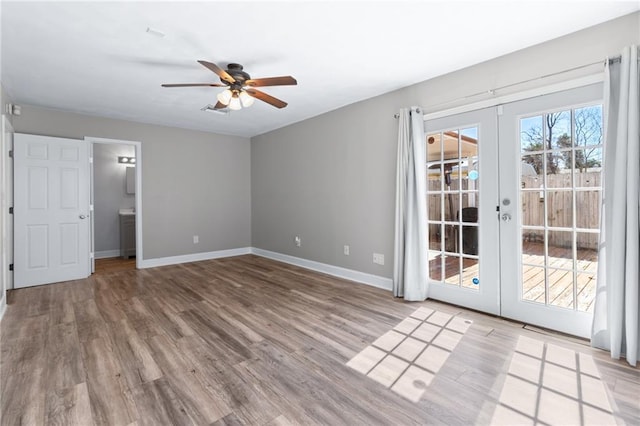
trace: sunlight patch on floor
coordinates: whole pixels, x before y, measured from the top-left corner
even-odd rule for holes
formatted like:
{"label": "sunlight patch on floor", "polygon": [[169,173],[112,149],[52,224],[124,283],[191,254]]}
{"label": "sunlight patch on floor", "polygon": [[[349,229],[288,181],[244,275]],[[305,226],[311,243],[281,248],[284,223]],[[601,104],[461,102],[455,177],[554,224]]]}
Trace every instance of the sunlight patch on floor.
{"label": "sunlight patch on floor", "polygon": [[472,321],[457,316],[423,307],[421,307],[351,359],[346,365],[387,387],[409,400],[417,403],[470,326]]}
{"label": "sunlight patch on floor", "polygon": [[550,425],[557,424],[571,424],[582,425],[587,424],[612,425],[616,424],[604,384],[601,380],[597,367],[591,356],[552,344],[521,336],[512,357],[504,384],[491,423],[498,425],[545,423]]}

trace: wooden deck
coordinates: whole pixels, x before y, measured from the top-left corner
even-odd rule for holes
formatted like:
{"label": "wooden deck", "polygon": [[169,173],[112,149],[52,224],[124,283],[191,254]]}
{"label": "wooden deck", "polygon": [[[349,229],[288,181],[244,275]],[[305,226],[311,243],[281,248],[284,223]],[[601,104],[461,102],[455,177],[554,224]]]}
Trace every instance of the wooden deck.
{"label": "wooden deck", "polygon": [[[563,247],[550,248],[548,260],[548,304],[568,308],[574,308],[573,273],[573,262],[571,250]],[[545,303],[545,288],[544,245],[539,242],[524,242],[523,247],[523,275],[522,279],[524,299],[540,303]],[[596,288],[597,256],[597,250],[584,249],[578,250],[576,266],[577,270],[576,281],[577,309],[581,311],[592,312]],[[473,259],[463,258],[462,278],[459,273],[459,258],[454,256],[447,256],[444,263],[444,282],[454,285],[461,285],[468,288],[478,288],[473,282],[473,277],[480,277],[480,273],[477,260]],[[441,281],[443,276],[441,256],[435,256],[430,261],[430,278],[436,281]]]}

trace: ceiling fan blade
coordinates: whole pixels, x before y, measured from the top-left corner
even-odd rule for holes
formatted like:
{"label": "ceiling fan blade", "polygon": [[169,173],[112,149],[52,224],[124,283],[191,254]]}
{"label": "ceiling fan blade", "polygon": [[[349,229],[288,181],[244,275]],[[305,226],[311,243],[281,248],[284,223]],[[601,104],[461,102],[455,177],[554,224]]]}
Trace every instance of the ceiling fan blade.
{"label": "ceiling fan blade", "polygon": [[287,103],[283,101],[265,93],[254,89],[247,89],[246,92],[252,96],[269,104],[277,108],[283,108],[287,106]]}
{"label": "ceiling fan blade", "polygon": [[227,108],[227,105],[223,104],[222,103],[218,101],[214,107],[214,109],[222,109]]}
{"label": "ceiling fan blade", "polygon": [[163,84],[160,86],[165,87],[226,87],[226,85],[217,83],[194,83],[192,84]]}
{"label": "ceiling fan blade", "polygon": [[222,79],[230,83],[235,83],[236,81],[230,74],[213,63],[201,60],[198,60],[198,64],[199,63],[215,73]]}
{"label": "ceiling fan blade", "polygon": [[279,77],[275,77],[252,79],[248,80],[244,83],[248,86],[256,87],[273,86],[297,85],[296,79],[290,76],[281,76]]}

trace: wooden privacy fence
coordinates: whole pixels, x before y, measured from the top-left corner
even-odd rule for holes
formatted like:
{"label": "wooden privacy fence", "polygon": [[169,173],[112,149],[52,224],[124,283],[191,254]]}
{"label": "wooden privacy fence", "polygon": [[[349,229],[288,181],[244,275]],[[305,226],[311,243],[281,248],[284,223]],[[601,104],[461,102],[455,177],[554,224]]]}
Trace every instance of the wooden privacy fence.
{"label": "wooden privacy fence", "polygon": [[[523,190],[521,194],[523,225],[544,226],[545,203],[547,207],[548,227],[573,228],[573,215],[571,173],[547,175],[546,191],[540,188],[543,182],[543,176],[522,176],[521,182]],[[595,230],[599,228],[601,192],[601,175],[599,171],[575,172],[576,227]],[[432,193],[428,195],[427,206],[430,221],[441,221],[441,202],[444,206],[444,221],[456,221],[461,202],[463,208],[473,206],[472,198],[478,201],[477,194],[472,193],[452,194],[442,194]],[[568,231],[549,231],[549,246],[570,248],[572,244],[572,233]],[[576,237],[577,249],[597,249],[599,235],[595,233],[578,232]],[[543,231],[524,230],[523,237],[526,241],[537,242],[543,241]],[[458,180],[452,179],[450,190],[457,191],[460,182],[463,190],[467,190],[467,179]],[[440,191],[440,179],[430,178],[428,182],[428,191]],[[439,225],[430,224],[430,235],[439,236],[440,232]]]}

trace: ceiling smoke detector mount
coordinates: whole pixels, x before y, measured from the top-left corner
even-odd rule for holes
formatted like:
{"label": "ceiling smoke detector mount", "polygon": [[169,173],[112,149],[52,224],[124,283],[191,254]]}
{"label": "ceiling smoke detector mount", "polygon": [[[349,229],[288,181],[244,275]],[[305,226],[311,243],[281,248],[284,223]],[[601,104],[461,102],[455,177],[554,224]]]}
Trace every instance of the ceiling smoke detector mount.
{"label": "ceiling smoke detector mount", "polygon": [[166,34],[163,32],[157,29],[151,27],[147,27],[146,30],[147,33],[154,36],[162,38],[163,36],[164,38]]}
{"label": "ceiling smoke detector mount", "polygon": [[222,108],[215,108],[215,105],[209,104],[208,104],[202,108],[201,107],[201,111],[219,114],[222,115],[227,115],[230,113],[230,109],[228,107]]}

